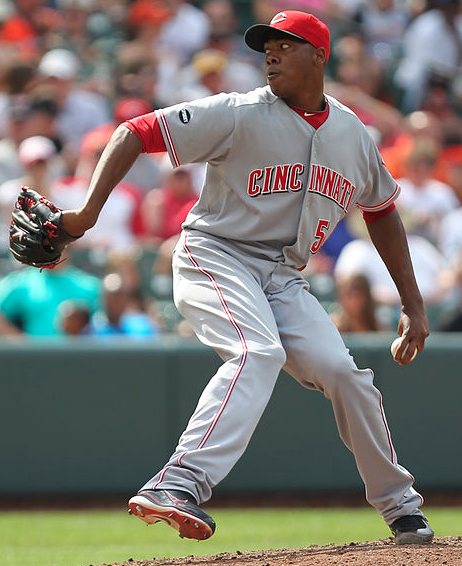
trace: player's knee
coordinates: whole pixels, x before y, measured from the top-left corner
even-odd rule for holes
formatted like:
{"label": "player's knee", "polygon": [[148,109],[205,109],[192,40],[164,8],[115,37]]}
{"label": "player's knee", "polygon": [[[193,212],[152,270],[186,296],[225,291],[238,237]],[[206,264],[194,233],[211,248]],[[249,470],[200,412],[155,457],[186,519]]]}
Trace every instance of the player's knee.
{"label": "player's knee", "polygon": [[281,344],[274,343],[258,346],[249,347],[248,356],[257,360],[259,364],[263,366],[266,365],[272,369],[276,368],[278,372],[284,365],[286,361],[286,354],[284,349]]}
{"label": "player's knee", "polygon": [[339,357],[332,357],[321,369],[318,375],[318,380],[322,383],[324,391],[330,393],[329,397],[336,391],[358,385],[361,378],[358,374],[358,369],[351,358]]}
{"label": "player's knee", "polygon": [[286,362],[287,356],[285,351],[282,345],[276,344],[274,344],[272,348],[270,350],[270,356],[273,364],[277,365],[277,367],[282,368]]}
{"label": "player's knee", "polygon": [[328,385],[331,396],[336,393],[340,393],[343,391],[351,391],[355,389],[364,390],[370,385],[372,384],[372,372],[369,370],[360,370],[354,365],[344,365],[338,367],[333,371],[331,373]]}

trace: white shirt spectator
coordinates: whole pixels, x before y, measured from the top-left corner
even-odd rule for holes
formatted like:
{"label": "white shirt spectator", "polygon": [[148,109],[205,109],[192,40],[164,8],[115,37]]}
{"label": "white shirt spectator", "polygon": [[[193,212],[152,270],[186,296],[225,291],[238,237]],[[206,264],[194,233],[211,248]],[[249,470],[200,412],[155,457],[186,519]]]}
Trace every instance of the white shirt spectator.
{"label": "white shirt spectator", "polygon": [[159,38],[160,43],[168,49],[174,51],[182,64],[187,63],[195,52],[205,47],[209,37],[210,27],[209,19],[203,11],[190,4],[184,0],[175,0],[179,5],[174,16],[163,25]]}
{"label": "white shirt spectator", "polygon": [[450,186],[435,179],[428,178],[422,186],[416,187],[408,178],[400,178],[397,183],[401,186],[401,193],[396,203],[407,229],[408,233],[414,233],[425,237],[435,244],[438,240],[442,218],[451,211],[459,206],[459,202],[454,192]]}
{"label": "white shirt spectator", "polygon": [[91,129],[106,123],[110,120],[110,114],[107,103],[100,95],[76,88],[69,92],[64,104],[57,117],[57,125],[58,135],[67,143],[71,144],[74,149],[78,150],[83,135]]}
{"label": "white shirt spectator", "polygon": [[56,121],[57,133],[67,150],[77,155],[83,135],[90,130],[109,122],[111,118],[108,103],[102,95],[81,89],[76,80],[77,74],[80,67],[80,63],[76,56],[70,51],[65,49],[54,49],[47,52],[42,58],[38,66],[38,75],[53,86],[60,94],[59,109]]}
{"label": "white shirt spectator", "polygon": [[446,23],[443,13],[437,9],[433,9],[420,15],[410,24],[403,38],[403,57],[395,75],[395,82],[407,92],[409,97],[409,103],[415,107],[407,107],[408,111],[414,110],[418,107],[425,92],[425,84],[431,71],[436,69],[440,73],[450,77],[454,75],[460,63],[460,42],[462,42],[462,15],[457,16],[455,22],[459,38],[458,42],[453,33]]}
{"label": "white shirt spectator", "polygon": [[[114,188],[107,201],[101,213],[95,226],[80,239],[76,241],[74,245],[87,248],[102,248],[106,250],[122,249],[135,243],[136,239],[132,230],[133,220],[138,204],[135,193],[122,183]],[[83,204],[88,188],[88,184],[83,178],[75,177],[67,177],[55,180],[51,187],[51,200],[59,207],[63,209],[77,209]]]}
{"label": "white shirt spectator", "polygon": [[[374,299],[381,304],[400,305],[400,298],[395,285],[384,264],[370,240],[357,239],[346,244],[339,256],[334,269],[334,279],[348,278],[356,274],[363,274],[369,281]],[[420,236],[408,235],[408,241],[410,253],[414,268],[416,279],[424,301],[437,303],[444,300],[444,292],[439,281],[439,276],[448,266],[447,261],[435,246]]]}
{"label": "white shirt spectator", "polygon": [[388,0],[387,5],[381,9],[378,4],[377,0],[364,2],[358,11],[361,31],[365,39],[368,49],[373,56],[388,66],[400,53],[403,36],[407,27],[409,18],[406,9],[395,0]]}
{"label": "white shirt spectator", "polygon": [[442,219],[438,242],[438,247],[450,263],[454,264],[460,255],[462,250],[462,208],[460,206],[448,214]]}

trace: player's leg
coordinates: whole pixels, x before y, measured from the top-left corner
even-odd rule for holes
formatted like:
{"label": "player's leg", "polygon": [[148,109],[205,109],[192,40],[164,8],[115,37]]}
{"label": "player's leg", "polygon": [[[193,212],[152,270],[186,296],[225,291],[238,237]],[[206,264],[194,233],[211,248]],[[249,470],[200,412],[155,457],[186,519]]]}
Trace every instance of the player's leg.
{"label": "player's leg", "polygon": [[[340,436],[348,448],[353,452],[359,472],[365,484],[367,500],[380,512],[390,527],[399,517],[411,515],[423,516],[419,508],[424,500],[413,488],[414,477],[398,463],[383,408],[381,394],[373,384],[373,374],[370,369],[358,370],[335,326],[315,297],[310,294],[305,283],[301,279],[299,284],[287,289],[279,283],[278,288],[269,298],[287,355],[286,370],[305,386],[319,390],[331,400]],[[429,530],[423,526],[423,539],[431,538]]]}
{"label": "player's leg", "polygon": [[[225,361],[207,385],[173,455],[163,469],[148,482],[141,490],[167,490],[162,501],[144,501],[142,493],[131,502],[132,511],[147,522],[161,519],[173,522],[172,526],[178,529],[178,521],[189,519],[186,513],[173,504],[168,494],[173,490],[180,490],[193,497],[197,504],[210,499],[212,488],[226,476],[243,453],[266,406],[285,360],[285,356],[274,319],[256,272],[251,273],[239,260],[229,254],[226,249],[214,246],[212,242],[196,237],[188,237],[187,241],[182,241],[175,252],[174,264],[175,284],[175,300],[180,311],[190,323],[202,342],[214,348]],[[173,505],[180,516],[168,516]],[[199,534],[209,534],[199,521]],[[183,536],[192,536],[188,530]]]}

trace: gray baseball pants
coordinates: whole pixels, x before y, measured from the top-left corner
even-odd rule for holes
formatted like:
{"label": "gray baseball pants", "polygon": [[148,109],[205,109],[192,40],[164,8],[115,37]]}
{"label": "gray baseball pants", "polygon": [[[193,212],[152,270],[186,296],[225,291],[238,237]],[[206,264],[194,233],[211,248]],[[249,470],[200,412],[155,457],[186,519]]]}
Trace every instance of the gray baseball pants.
{"label": "gray baseball pants", "polygon": [[402,515],[419,514],[423,499],[413,488],[414,477],[398,463],[385,416],[380,392],[373,384],[373,372],[369,369],[358,369],[344,344],[340,334],[323,308],[310,292],[307,282],[294,268],[254,255],[247,255],[228,241],[210,237],[194,231],[182,235],[175,251],[173,261],[175,302],[180,312],[189,322],[200,340],[215,349],[224,362],[207,385],[173,455],[163,469],[143,486],[150,489],[180,489],[193,495],[200,504],[211,498],[212,488],[226,476],[243,453],[269,400],[282,367],[305,387],[320,391],[331,401],[340,437],[354,455],[359,472],[366,488],[366,499],[383,517],[388,525]]}

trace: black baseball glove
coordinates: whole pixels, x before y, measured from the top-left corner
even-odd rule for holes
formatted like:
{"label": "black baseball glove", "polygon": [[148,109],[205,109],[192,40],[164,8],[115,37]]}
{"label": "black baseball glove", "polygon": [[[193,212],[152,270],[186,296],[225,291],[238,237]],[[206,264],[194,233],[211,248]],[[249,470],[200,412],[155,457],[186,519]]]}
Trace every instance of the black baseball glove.
{"label": "black baseball glove", "polygon": [[13,209],[10,230],[10,251],[19,262],[40,268],[52,268],[59,262],[62,253],[66,246],[80,237],[71,236],[64,230],[61,224],[61,210],[46,198],[28,187],[23,186]]}

